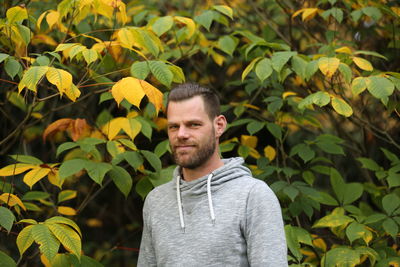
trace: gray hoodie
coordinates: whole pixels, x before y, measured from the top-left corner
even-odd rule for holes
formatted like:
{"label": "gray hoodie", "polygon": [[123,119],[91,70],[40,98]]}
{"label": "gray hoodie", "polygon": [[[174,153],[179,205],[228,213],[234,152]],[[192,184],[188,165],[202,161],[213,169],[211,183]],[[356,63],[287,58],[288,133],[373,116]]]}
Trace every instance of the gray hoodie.
{"label": "gray hoodie", "polygon": [[223,159],[225,165],[215,170],[210,174],[190,182],[187,182],[180,178],[180,168],[175,169],[173,180],[156,188],[150,192],[145,201],[143,211],[144,225],[138,263],[139,267],[155,266],[166,267],[246,266],[275,267],[287,266],[287,250],[282,217],[279,202],[270,188],[263,182],[252,177],[249,169],[244,166],[242,158]]}

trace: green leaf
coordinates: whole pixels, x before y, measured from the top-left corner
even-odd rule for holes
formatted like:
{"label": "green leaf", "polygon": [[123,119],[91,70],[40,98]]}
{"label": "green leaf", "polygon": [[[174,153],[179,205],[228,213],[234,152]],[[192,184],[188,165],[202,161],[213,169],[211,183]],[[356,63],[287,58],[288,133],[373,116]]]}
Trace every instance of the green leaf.
{"label": "green leaf", "polygon": [[308,62],[301,57],[297,55],[294,55],[291,60],[292,70],[293,68],[294,72],[304,80],[306,80],[306,67],[308,63]]}
{"label": "green leaf", "polygon": [[310,79],[318,70],[319,68],[318,64],[318,60],[314,60],[310,62],[309,62],[306,67],[305,73],[306,81]]}
{"label": "green leaf", "polygon": [[352,81],[351,88],[352,92],[354,95],[358,95],[367,89],[367,80],[369,79],[362,77],[357,77]]}
{"label": "green leaf", "polygon": [[170,16],[166,16],[162,17],[158,17],[154,23],[151,27],[154,32],[159,36],[163,35],[166,32],[172,28],[173,24],[173,18]]}
{"label": "green leaf", "polygon": [[[70,260],[72,264],[72,266],[70,267],[103,267],[103,265],[95,260],[87,256],[83,255],[81,255],[80,262],[79,261],[76,257],[73,257],[73,255],[70,255]],[[65,267],[63,266],[58,266],[61,267]]]}
{"label": "green leaf", "polygon": [[98,58],[98,54],[96,50],[94,49],[87,49],[83,51],[82,54],[85,60],[88,65],[97,60]]}
{"label": "green leaf", "polygon": [[26,201],[37,200],[42,200],[46,199],[50,197],[50,194],[46,192],[40,191],[29,191],[23,195],[22,200]]}
{"label": "green leaf", "polygon": [[390,189],[391,188],[400,186],[400,173],[393,173],[389,172],[389,173],[386,179],[387,179],[387,181]]}
{"label": "green leaf", "polygon": [[260,80],[262,82],[266,79],[271,75],[273,71],[272,67],[272,63],[270,59],[268,58],[264,58],[258,62],[255,68],[255,72],[257,76]]}
{"label": "green leaf", "polygon": [[384,154],[386,158],[390,160],[392,164],[396,164],[400,163],[400,159],[395,154],[390,151],[386,149],[381,147],[380,149],[381,149]]}
{"label": "green leaf", "polygon": [[94,181],[100,185],[101,185],[103,180],[106,173],[112,169],[112,165],[108,163],[100,162],[93,162],[89,161],[86,163],[90,163],[91,164],[87,164],[85,168],[87,171],[90,178]]}
{"label": "green leaf", "polygon": [[378,222],[388,217],[387,216],[387,215],[379,213],[374,213],[376,214],[373,214],[367,217],[364,222],[366,224],[370,224]]}
{"label": "green leaf", "polygon": [[139,62],[138,60],[137,62],[133,63],[130,68],[130,72],[133,77],[143,80],[145,80],[149,73],[150,73],[150,69],[148,65],[148,62],[144,61]]}
{"label": "green leaf", "polygon": [[382,16],[382,15],[381,11],[377,8],[372,6],[367,6],[362,9],[362,12],[366,15],[372,18],[373,20],[378,21],[379,21]]}
{"label": "green leaf", "polygon": [[31,225],[27,226],[23,229],[20,232],[17,237],[16,243],[21,256],[22,256],[25,251],[31,246],[34,241],[33,236],[32,238],[31,230],[33,226],[34,225]]}
{"label": "green leaf", "polygon": [[150,140],[151,140],[152,134],[152,130],[153,130],[149,121],[150,120],[145,119],[144,117],[138,116],[139,117],[135,117],[134,119],[140,122],[141,126],[141,131],[145,137],[146,137]]}
{"label": "green leaf", "polygon": [[71,159],[73,160],[69,160],[62,163],[59,169],[59,175],[61,179],[64,179],[70,176],[75,174],[85,168],[87,164],[88,160],[80,159]]}
{"label": "green leaf", "polygon": [[330,95],[326,92],[325,92],[320,91],[313,94],[312,95],[312,102],[317,105],[321,107],[327,105],[330,101]]}
{"label": "green leaf", "polygon": [[152,152],[145,150],[141,150],[141,153],[145,158],[151,165],[155,170],[157,172],[161,171],[162,167],[161,161],[160,160],[157,156],[157,155]]}
{"label": "green leaf", "polygon": [[77,191],[75,190],[65,190],[61,191],[58,195],[58,201],[57,201],[58,203],[72,199],[76,197],[77,195]]}
{"label": "green leaf", "polygon": [[135,187],[136,192],[144,199],[147,195],[153,188],[153,186],[148,177],[142,177],[137,183]]}
{"label": "green leaf", "polygon": [[20,24],[16,25],[18,32],[20,35],[22,39],[24,44],[26,45],[30,43],[31,39],[31,32],[29,28],[23,25],[18,25]]}
{"label": "green leaf", "polygon": [[394,88],[394,84],[388,79],[384,77],[374,76],[368,78],[367,87],[368,91],[375,97],[381,99],[388,97],[393,94]]}
{"label": "green leaf", "polygon": [[168,87],[170,87],[171,84],[173,79],[173,74],[170,69],[169,69],[167,64],[161,61],[149,61],[149,66],[150,70],[157,80],[161,82],[163,84]]}
{"label": "green leaf", "polygon": [[9,233],[12,227],[14,220],[15,222],[15,217],[13,213],[7,208],[0,206],[0,226],[6,229],[8,233]]}
{"label": "green leaf", "polygon": [[35,157],[26,155],[12,155],[9,157],[11,157],[15,160],[21,163],[24,163],[38,165],[39,165],[44,163],[39,159]]}
{"label": "green leaf", "polygon": [[346,229],[346,234],[349,239],[351,243],[355,240],[362,238],[368,246],[369,241],[372,240],[373,236],[372,237],[372,232],[367,229],[366,226],[357,222],[352,222]]}
{"label": "green leaf", "polygon": [[64,143],[59,146],[58,147],[56,153],[56,157],[57,157],[63,152],[70,149],[74,148],[78,146],[78,144],[74,142],[67,142],[65,143]]}
{"label": "green leaf", "polygon": [[81,252],[81,241],[80,236],[77,234],[78,233],[68,226],[63,224],[54,223],[50,223],[46,222],[45,224],[64,247],[65,248],[79,258],[80,258]]}
{"label": "green leaf", "polygon": [[282,130],[281,126],[278,125],[274,123],[268,123],[267,122],[266,127],[271,134],[276,138],[279,140],[282,140]]}
{"label": "green leaf", "polygon": [[330,142],[323,141],[319,141],[315,143],[319,148],[325,152],[330,154],[341,155],[345,155],[345,154],[342,147],[334,143]]}
{"label": "green leaf", "polygon": [[338,23],[341,23],[343,20],[343,11],[339,8],[334,7],[328,10],[327,10],[320,15],[326,20],[328,20],[330,15],[331,16],[334,17]]}
{"label": "green leaf", "polygon": [[68,225],[71,226],[82,238],[82,234],[80,229],[76,223],[70,219],[69,219],[65,217],[59,216],[55,216],[50,218],[45,221],[47,223],[55,223]]}
{"label": "green leaf", "polygon": [[368,169],[372,171],[378,171],[382,170],[382,166],[381,168],[374,160],[368,158],[360,157],[356,159],[362,164],[362,168],[364,168]]}
{"label": "green leaf", "polygon": [[0,64],[2,62],[9,57],[11,56],[9,55],[4,53],[0,53]]}
{"label": "green leaf", "polygon": [[400,207],[400,199],[396,194],[392,193],[387,195],[382,199],[382,206],[385,211],[387,215],[391,216],[394,211],[398,208]]}
{"label": "green leaf", "polygon": [[291,185],[290,185],[283,188],[283,192],[292,200],[292,203],[298,195],[299,194],[299,190],[295,187]]}
{"label": "green leaf", "polygon": [[350,117],[353,113],[353,111],[350,105],[348,104],[343,100],[334,96],[332,98],[331,104],[334,109],[337,113],[346,117]]}
{"label": "green leaf", "polygon": [[220,37],[217,44],[217,47],[224,52],[232,56],[233,53],[238,43],[238,39],[229,35],[225,35],[225,36]]}
{"label": "green leaf", "polygon": [[324,262],[326,267],[334,267],[338,266],[343,267],[350,267],[358,265],[360,262],[360,256],[358,252],[350,248],[344,247],[337,247],[328,251],[324,257],[320,262]]}
{"label": "green leaf", "polygon": [[170,150],[169,144],[169,140],[167,139],[163,141],[159,143],[158,143],[154,150],[154,152],[159,158],[165,154],[166,152]]}
{"label": "green leaf", "polygon": [[136,170],[141,166],[142,166],[144,161],[142,156],[141,156],[139,152],[133,151],[129,151],[124,153],[123,154],[124,158],[128,163],[131,166]]}
{"label": "green leaf", "polygon": [[391,218],[387,218],[383,223],[382,225],[385,231],[390,234],[393,238],[394,239],[396,239],[397,233],[398,235],[399,228],[396,222]]}
{"label": "green leaf", "polygon": [[330,214],[328,215],[323,217],[316,222],[312,227],[314,228],[329,227],[329,228],[341,226],[346,225],[351,222],[355,220],[354,219],[348,216],[339,214]]}
{"label": "green leaf", "polygon": [[262,129],[265,125],[265,123],[263,122],[257,121],[253,121],[248,124],[247,124],[246,128],[250,135],[253,135]]}
{"label": "green leaf", "polygon": [[3,267],[15,267],[17,266],[13,258],[12,258],[6,254],[4,252],[0,251],[0,266]]}
{"label": "green leaf", "polygon": [[292,56],[297,55],[297,52],[289,51],[280,51],[282,52],[277,52],[273,53],[272,58],[271,56],[272,68],[275,70],[279,73],[282,69],[285,64],[289,61]]}
{"label": "green leaf", "polygon": [[222,5],[214,5],[212,8],[216,10],[222,14],[226,15],[227,16],[231,19],[233,19],[233,12],[232,8],[228,7],[230,6]]}
{"label": "green leaf", "polygon": [[194,18],[195,22],[199,23],[202,26],[208,31],[210,30],[210,27],[217,14],[215,13],[217,12],[210,10],[208,10],[195,17]]}
{"label": "green leaf", "polygon": [[4,68],[7,74],[13,79],[22,69],[21,64],[13,58],[11,57],[7,59],[5,63]]}
{"label": "green leaf", "polygon": [[299,261],[301,260],[303,256],[300,250],[301,246],[300,243],[306,244],[312,246],[313,246],[312,241],[311,235],[304,229],[302,228],[289,225],[285,225],[285,231],[287,243],[289,249],[292,253]]}
{"label": "green leaf", "polygon": [[179,67],[175,65],[168,65],[168,67],[173,74],[173,82],[177,83],[181,83],[185,82],[185,76],[183,71],[182,68]]}
{"label": "green leaf", "polygon": [[338,68],[341,73],[342,74],[345,81],[349,84],[351,83],[352,75],[352,71],[350,67],[346,64],[342,63],[340,63]]}
{"label": "green leaf", "polygon": [[126,170],[121,167],[117,166],[113,166],[111,170],[107,173],[112,179],[114,183],[117,187],[124,195],[127,198],[132,188],[132,179],[130,175]]}
{"label": "green leaf", "polygon": [[32,66],[24,73],[23,77],[18,86],[18,91],[21,92],[24,87],[28,88],[28,89],[33,91],[36,92],[37,88],[36,89],[37,84],[39,81],[44,75],[48,70],[49,66]]}
{"label": "green leaf", "polygon": [[157,38],[153,33],[145,30],[138,30],[138,32],[142,40],[142,42],[145,47],[154,57],[158,57],[158,55],[160,51],[160,49],[158,45],[159,40]]}
{"label": "green leaf", "polygon": [[32,225],[31,232],[31,234],[34,240],[39,246],[40,251],[47,259],[52,260],[58,252],[60,243],[59,242],[51,232],[49,228],[44,224],[35,224],[37,225]]}

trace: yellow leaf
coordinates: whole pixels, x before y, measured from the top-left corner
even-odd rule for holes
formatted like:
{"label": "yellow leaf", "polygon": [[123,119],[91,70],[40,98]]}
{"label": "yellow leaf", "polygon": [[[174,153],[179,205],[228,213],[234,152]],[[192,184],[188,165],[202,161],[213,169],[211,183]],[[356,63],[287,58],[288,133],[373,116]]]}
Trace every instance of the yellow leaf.
{"label": "yellow leaf", "polygon": [[18,90],[19,94],[26,86],[29,90],[31,90],[35,92],[37,91],[37,87],[36,89],[37,84],[43,76],[48,70],[49,66],[32,66],[24,73],[23,77],[18,85]]}
{"label": "yellow leaf", "polygon": [[22,256],[25,251],[31,246],[34,241],[33,236],[32,238],[31,233],[30,231],[33,226],[34,225],[29,225],[20,231],[20,232],[17,237],[16,242],[17,246],[21,256]]}
{"label": "yellow leaf", "polygon": [[69,88],[72,86],[72,75],[68,72],[64,70],[55,68],[50,66],[46,74],[46,77],[50,83],[56,85],[61,95]]}
{"label": "yellow leaf", "polygon": [[48,174],[51,170],[50,168],[43,168],[38,166],[38,167],[33,168],[32,170],[25,174],[24,178],[23,179],[24,183],[28,185],[31,188],[36,183]]}
{"label": "yellow leaf", "polygon": [[318,66],[321,72],[328,78],[332,77],[338,68],[340,61],[338,58],[331,58],[323,57],[318,60]]}
{"label": "yellow leaf", "polygon": [[121,44],[122,46],[127,48],[131,48],[133,45],[138,46],[136,42],[132,32],[127,28],[123,28],[119,30],[117,34],[117,39]]}
{"label": "yellow leaf", "polygon": [[351,49],[349,47],[345,46],[340,48],[339,48],[334,51],[338,53],[343,53],[351,55],[352,53]]}
{"label": "yellow leaf", "polygon": [[0,200],[7,204],[11,207],[16,205],[20,206],[23,210],[26,210],[26,208],[25,206],[18,196],[15,195],[10,193],[2,193],[4,194],[0,195]]}
{"label": "yellow leaf", "polygon": [[77,214],[76,210],[70,207],[64,206],[58,206],[57,210],[60,214],[69,216],[73,216]]}
{"label": "yellow leaf", "polygon": [[211,54],[210,52],[211,56],[216,64],[220,66],[222,66],[223,62],[224,64],[225,58],[225,57],[220,54],[215,52],[211,52]]}
{"label": "yellow leaf", "polygon": [[57,23],[58,23],[60,16],[59,12],[57,11],[52,10],[47,14],[46,19],[46,20],[49,26],[49,28],[51,28]]}
{"label": "yellow leaf", "polygon": [[133,140],[141,130],[141,123],[134,119],[129,119],[125,118],[125,120],[122,124],[122,128],[129,137]]}
{"label": "yellow leaf", "polygon": [[[52,265],[51,263],[44,254],[41,254],[40,257],[40,259],[42,263],[45,267],[51,267]],[[59,255],[58,253],[57,255]]]}
{"label": "yellow leaf", "polygon": [[139,80],[143,90],[146,95],[151,103],[155,106],[157,114],[162,107],[163,105],[163,93],[160,91],[158,89],[147,82],[143,80]]}
{"label": "yellow leaf", "polygon": [[296,96],[297,94],[297,93],[289,91],[288,92],[284,92],[282,95],[282,98],[285,99],[290,96]]}
{"label": "yellow leaf", "polygon": [[396,16],[400,16],[400,7],[391,7],[391,10],[396,14],[398,15]]}
{"label": "yellow leaf", "polygon": [[319,10],[318,8],[305,8],[302,15],[302,20],[305,21],[310,20],[316,15]]}
{"label": "yellow leaf", "polygon": [[115,118],[105,124],[102,128],[102,132],[106,134],[109,140],[111,140],[121,131],[122,127],[125,122],[126,118],[120,117],[116,118]]}
{"label": "yellow leaf", "polygon": [[76,85],[72,84],[68,89],[67,87],[65,93],[68,98],[74,102],[76,101],[76,100],[81,94],[80,90],[78,89]]}
{"label": "yellow leaf", "polygon": [[103,225],[102,221],[98,219],[94,218],[90,218],[92,219],[88,219],[86,222],[86,224],[90,227],[102,227]]}
{"label": "yellow leaf", "polygon": [[268,161],[273,161],[275,159],[276,155],[276,151],[273,147],[268,145],[264,149],[264,153],[265,157],[266,157],[270,160]]}
{"label": "yellow leaf", "polygon": [[52,171],[48,173],[48,177],[47,177],[50,183],[56,186],[61,189],[64,182],[64,179],[60,179],[58,171]]}
{"label": "yellow leaf", "polygon": [[250,156],[256,159],[260,158],[260,156],[259,152],[255,149],[250,147],[249,154]]}
{"label": "yellow leaf", "polygon": [[92,48],[90,49],[85,49],[82,53],[83,56],[85,60],[88,65],[93,62],[97,60],[98,58],[98,54],[96,50]]}
{"label": "yellow leaf", "polygon": [[369,61],[359,57],[355,57],[354,56],[353,61],[360,69],[367,71],[371,71],[373,70],[373,66],[372,65]]}
{"label": "yellow leaf", "polygon": [[42,13],[39,17],[36,23],[36,26],[39,31],[40,29],[41,23],[43,19],[44,19],[46,15],[49,11],[46,11]]}
{"label": "yellow leaf", "polygon": [[4,167],[0,169],[0,176],[7,176],[16,175],[25,172],[25,171],[36,167],[36,165],[21,163],[18,163],[10,165]]}
{"label": "yellow leaf", "polygon": [[190,39],[193,35],[195,32],[196,27],[194,21],[191,19],[186,17],[176,16],[175,15],[174,19],[179,22],[185,24],[187,29],[187,39]]}
{"label": "yellow leaf", "polygon": [[140,107],[140,103],[145,94],[142,87],[141,83],[138,79],[131,77],[128,77],[124,78],[119,81],[112,87],[111,92],[114,98],[118,104],[119,105],[120,103],[124,98],[129,102],[135,106],[139,108]]}
{"label": "yellow leaf", "polygon": [[322,238],[317,238],[312,241],[312,242],[314,246],[320,249],[325,252],[327,250],[327,246],[325,242]]}
{"label": "yellow leaf", "polygon": [[28,14],[26,8],[20,6],[16,6],[8,9],[6,13],[7,20],[9,24],[13,24],[14,23],[23,21],[23,20],[28,18]]}
{"label": "yellow leaf", "polygon": [[241,136],[241,144],[247,146],[251,148],[255,148],[257,146],[258,138],[256,136],[242,135]]}

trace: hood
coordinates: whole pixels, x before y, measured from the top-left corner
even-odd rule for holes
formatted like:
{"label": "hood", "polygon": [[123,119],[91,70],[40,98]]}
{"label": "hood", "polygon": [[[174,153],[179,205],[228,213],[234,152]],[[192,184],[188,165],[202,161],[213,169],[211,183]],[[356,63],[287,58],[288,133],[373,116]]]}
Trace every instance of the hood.
{"label": "hood", "polygon": [[185,181],[180,177],[181,169],[179,166],[175,169],[173,174],[175,183],[174,184],[174,189],[176,190],[178,207],[182,231],[186,230],[183,216],[182,201],[182,196],[187,197],[196,197],[202,195],[207,194],[210,214],[213,225],[215,222],[215,216],[212,201],[212,193],[218,190],[224,183],[237,178],[251,175],[250,169],[242,165],[244,162],[243,158],[239,157],[234,157],[236,158],[222,159],[224,165],[205,176],[189,182]]}

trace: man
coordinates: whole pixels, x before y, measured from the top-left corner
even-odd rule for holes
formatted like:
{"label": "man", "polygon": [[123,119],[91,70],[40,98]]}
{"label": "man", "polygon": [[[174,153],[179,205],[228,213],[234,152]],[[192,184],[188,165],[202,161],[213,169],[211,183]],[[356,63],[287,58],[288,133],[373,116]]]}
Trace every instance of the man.
{"label": "man", "polygon": [[250,171],[243,164],[243,158],[221,159],[218,152],[219,140],[227,125],[225,117],[220,114],[220,105],[218,97],[210,90],[195,84],[183,84],[172,90],[169,95],[167,106],[168,135],[173,156],[178,166],[175,170],[173,180],[154,189],[146,198],[143,211],[144,225],[138,263],[139,267],[149,266],[186,267],[203,266],[271,266],[276,267],[287,266],[287,251],[280,206],[276,197],[270,188],[262,181],[252,178]]}

